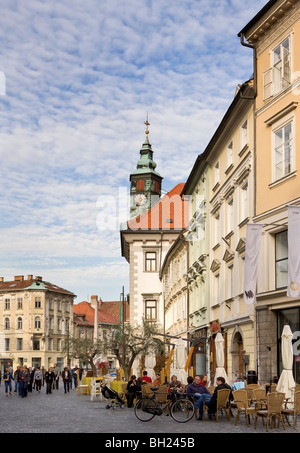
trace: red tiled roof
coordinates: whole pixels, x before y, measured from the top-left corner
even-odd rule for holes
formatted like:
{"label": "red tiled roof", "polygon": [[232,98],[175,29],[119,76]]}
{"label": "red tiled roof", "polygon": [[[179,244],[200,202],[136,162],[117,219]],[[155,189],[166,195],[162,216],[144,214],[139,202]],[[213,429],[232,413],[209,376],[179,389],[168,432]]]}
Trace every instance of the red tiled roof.
{"label": "red tiled roof", "polygon": [[[91,306],[91,304],[86,301],[82,302],[74,305],[73,308],[74,315],[85,315],[85,320],[89,322],[94,323],[95,310]],[[100,308],[98,310],[98,319],[99,323],[119,324],[119,319],[112,315],[104,311]]]}
{"label": "red tiled roof", "polygon": [[128,229],[133,231],[166,230],[182,230],[187,226],[189,221],[188,208],[189,205],[187,201],[184,201],[184,196],[181,197],[181,193],[185,184],[181,183],[177,185],[161,199],[148,211],[128,221],[127,224]]}
{"label": "red tiled roof", "polygon": [[9,281],[0,281],[0,291],[7,291],[7,292],[11,291],[26,290],[26,289],[31,290],[46,290],[65,294],[75,296],[75,294],[63,288],[57,286],[49,282],[43,281],[40,276],[39,278],[32,278],[28,279]]}

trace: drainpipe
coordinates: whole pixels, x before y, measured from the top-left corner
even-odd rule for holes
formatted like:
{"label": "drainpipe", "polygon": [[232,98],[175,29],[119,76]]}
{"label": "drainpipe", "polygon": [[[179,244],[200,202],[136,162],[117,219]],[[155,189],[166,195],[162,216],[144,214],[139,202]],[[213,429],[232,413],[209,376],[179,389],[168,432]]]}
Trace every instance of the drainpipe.
{"label": "drainpipe", "polygon": [[[257,140],[256,113],[256,108],[257,86],[257,52],[255,46],[246,42],[245,41],[245,37],[243,33],[239,34],[241,44],[246,47],[253,49],[253,67],[254,87],[254,91],[253,98],[254,102],[253,111],[254,144],[253,167],[253,175],[254,173],[253,182],[253,217],[257,216],[256,215],[256,211],[257,189],[256,181],[257,159],[257,144],[256,146]],[[253,307],[254,314],[253,319],[253,325],[254,335],[256,339],[254,342],[254,367],[257,368],[255,365],[258,364],[257,343],[258,335],[257,314],[256,309]],[[257,375],[259,374],[257,369]]]}

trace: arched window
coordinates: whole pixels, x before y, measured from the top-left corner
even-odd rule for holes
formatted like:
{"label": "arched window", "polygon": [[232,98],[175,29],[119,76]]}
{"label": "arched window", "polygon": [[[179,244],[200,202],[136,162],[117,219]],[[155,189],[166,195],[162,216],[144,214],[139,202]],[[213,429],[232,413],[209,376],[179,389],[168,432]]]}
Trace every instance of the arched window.
{"label": "arched window", "polygon": [[40,329],[41,327],[41,318],[39,317],[35,317],[35,329]]}
{"label": "arched window", "polygon": [[23,326],[22,325],[22,318],[20,317],[18,317],[17,322],[17,327],[20,331],[21,330]]}
{"label": "arched window", "polygon": [[136,186],[136,190],[139,191],[143,191],[144,189],[145,183],[144,185],[144,181],[145,180],[141,179],[137,181]]}
{"label": "arched window", "polygon": [[5,330],[10,330],[10,320],[7,316],[7,318],[5,318]]}

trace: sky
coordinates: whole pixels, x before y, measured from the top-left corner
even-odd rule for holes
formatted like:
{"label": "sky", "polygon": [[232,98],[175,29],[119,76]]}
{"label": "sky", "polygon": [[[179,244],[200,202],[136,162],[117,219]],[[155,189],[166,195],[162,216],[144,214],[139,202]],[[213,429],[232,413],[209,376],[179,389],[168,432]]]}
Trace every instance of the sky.
{"label": "sky", "polygon": [[128,292],[129,265],[121,255],[119,224],[129,218],[129,174],[134,171],[145,136],[145,119],[149,119],[149,137],[158,171],[163,177],[163,193],[187,179],[197,157],[204,150],[233,99],[236,86],[251,78],[253,71],[251,49],[242,46],[237,34],[268,1],[261,0],[231,0],[59,0],[0,0],[0,276],[12,281],[15,275],[37,275],[76,294],[75,303],[90,299],[90,295],[97,295],[104,300],[119,300],[122,287]]}

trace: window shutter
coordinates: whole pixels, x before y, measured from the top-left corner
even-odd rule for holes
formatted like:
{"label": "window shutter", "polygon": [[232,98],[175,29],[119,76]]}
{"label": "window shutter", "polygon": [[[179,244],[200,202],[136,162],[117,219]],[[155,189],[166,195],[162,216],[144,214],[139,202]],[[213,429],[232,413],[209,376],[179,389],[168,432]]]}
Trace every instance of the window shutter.
{"label": "window shutter", "polygon": [[273,80],[273,68],[271,68],[269,69],[263,73],[263,100],[265,100],[269,98],[273,95],[273,90],[272,86]]}

